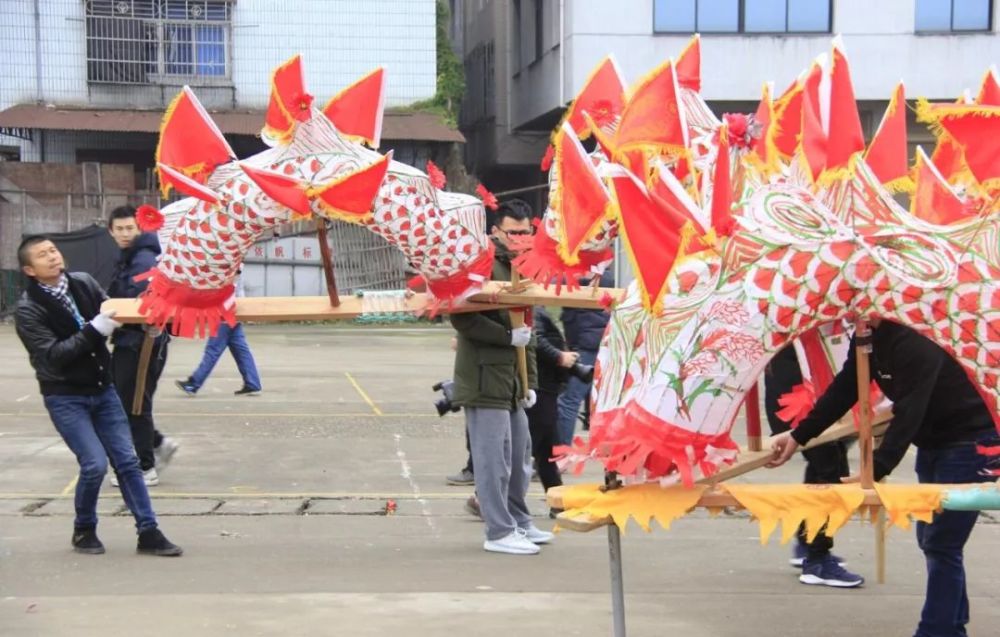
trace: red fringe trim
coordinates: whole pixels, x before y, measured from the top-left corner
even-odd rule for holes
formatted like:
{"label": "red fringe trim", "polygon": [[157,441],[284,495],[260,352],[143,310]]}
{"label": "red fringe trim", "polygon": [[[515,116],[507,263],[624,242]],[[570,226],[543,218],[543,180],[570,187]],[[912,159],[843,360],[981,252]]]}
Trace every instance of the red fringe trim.
{"label": "red fringe trim", "polygon": [[140,313],[146,316],[147,322],[161,329],[170,324],[171,334],[192,339],[197,331],[199,337],[214,336],[217,332],[220,323],[224,321],[232,327],[236,326],[235,303],[229,303],[234,296],[234,286],[231,284],[219,289],[193,289],[182,283],[171,280],[156,267],[143,275],[139,275],[136,279],[150,279],[148,288],[140,297]]}
{"label": "red fringe trim", "polygon": [[977,452],[982,455],[991,456],[1000,456],[1000,446],[994,446],[990,447],[981,445],[977,445]]}
{"label": "red fringe trim", "polygon": [[[607,470],[626,476],[636,475],[640,470],[644,470],[646,479],[655,479],[678,474],[686,486],[693,486],[695,467],[706,477],[714,475],[722,464],[730,464],[736,459],[721,459],[709,452],[708,447],[736,452],[739,448],[727,432],[716,435],[705,435],[689,431],[658,418],[635,403],[624,408],[592,415],[590,441],[585,443],[581,438],[576,438],[573,445],[556,447],[553,451],[557,457],[590,456],[601,462]],[[582,472],[582,462],[573,469]]]}
{"label": "red fringe trim", "polygon": [[446,311],[451,309],[456,300],[461,300],[473,292],[481,288],[483,283],[491,278],[495,251],[495,245],[490,240],[485,251],[473,262],[458,272],[443,278],[435,279],[426,279],[426,288],[433,298],[428,301],[428,311],[432,317],[443,309]]}
{"label": "red fringe trim", "polygon": [[556,242],[540,227],[533,238],[519,242],[514,246],[515,250],[523,249],[522,253],[513,260],[513,264],[523,276],[531,279],[547,288],[555,282],[557,295],[564,284],[569,291],[579,288],[581,279],[588,279],[595,276],[592,268],[613,258],[611,248],[599,252],[579,251],[579,263],[575,265],[567,265],[558,255]]}

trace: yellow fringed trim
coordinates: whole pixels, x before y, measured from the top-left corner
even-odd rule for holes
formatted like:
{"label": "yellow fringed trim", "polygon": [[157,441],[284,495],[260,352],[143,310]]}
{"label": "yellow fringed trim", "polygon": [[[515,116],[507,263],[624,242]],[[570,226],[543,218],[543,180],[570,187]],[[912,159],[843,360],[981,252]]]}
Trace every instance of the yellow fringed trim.
{"label": "yellow fringed trim", "polygon": [[780,522],[782,527],[781,542],[786,543],[795,535],[801,524],[806,523],[807,541],[813,540],[822,528],[827,536],[833,536],[853,515],[864,501],[864,493],[859,485],[773,485],[721,484],[722,488],[728,492],[759,521],[761,545],[765,545]]}
{"label": "yellow fringed trim", "polygon": [[320,198],[313,199],[321,210],[332,218],[344,221],[353,224],[360,224],[369,220],[372,216],[372,211],[360,214],[352,213],[336,207],[329,204]]}
{"label": "yellow fringed trim", "polygon": [[707,489],[708,485],[695,485],[692,489],[680,485],[663,487],[656,483],[646,483],[602,492],[600,485],[586,484],[564,487],[562,495],[564,507],[570,516],[585,514],[597,518],[611,517],[619,529],[624,533],[629,519],[633,520],[646,532],[651,531],[651,524],[654,520],[665,530],[669,530],[672,522],[682,517],[692,510]]}
{"label": "yellow fringed trim", "polygon": [[905,175],[881,184],[890,194],[909,193],[913,193],[915,189],[915,184],[912,178],[908,175]]}

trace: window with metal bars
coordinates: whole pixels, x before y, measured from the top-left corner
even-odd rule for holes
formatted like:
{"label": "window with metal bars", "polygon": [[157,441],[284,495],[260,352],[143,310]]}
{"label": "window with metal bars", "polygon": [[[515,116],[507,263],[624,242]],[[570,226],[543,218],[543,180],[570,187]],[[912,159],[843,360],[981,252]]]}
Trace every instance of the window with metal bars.
{"label": "window with metal bars", "polygon": [[88,0],[86,4],[87,80],[94,83],[153,84],[181,81],[190,82],[196,78],[219,81],[231,78],[231,21],[233,0]]}

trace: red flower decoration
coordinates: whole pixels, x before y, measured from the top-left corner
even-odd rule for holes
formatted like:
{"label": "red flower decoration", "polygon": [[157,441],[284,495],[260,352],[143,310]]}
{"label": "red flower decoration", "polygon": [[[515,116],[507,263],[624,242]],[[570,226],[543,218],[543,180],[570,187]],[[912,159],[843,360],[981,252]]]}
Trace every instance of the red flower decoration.
{"label": "red flower decoration", "polygon": [[446,176],[433,161],[428,160],[426,166],[426,171],[433,187],[440,190],[445,188],[446,182]]}
{"label": "red flower decoration", "polygon": [[153,232],[157,231],[163,226],[165,219],[163,214],[156,208],[147,204],[145,204],[138,207],[135,215],[137,224],[143,232]]}
{"label": "red flower decoration", "polygon": [[600,305],[607,311],[612,311],[616,305],[616,301],[612,295],[608,292],[604,292],[599,301]]}
{"label": "red flower decoration", "polygon": [[541,161],[540,167],[543,172],[548,172],[554,159],[555,148],[551,143],[547,148],[545,153]]}
{"label": "red flower decoration", "polygon": [[308,93],[303,93],[303,94],[295,96],[291,102],[295,105],[292,115],[295,119],[301,122],[308,121],[311,116],[311,110],[314,97]]}
{"label": "red flower decoration", "polygon": [[751,141],[749,120],[747,115],[736,113],[727,113],[723,115],[723,119],[727,127],[729,140],[730,145],[741,148],[749,148]]}
{"label": "red flower decoration", "polygon": [[480,184],[476,187],[476,193],[483,202],[485,206],[491,210],[497,210],[499,205],[498,201],[494,194],[489,191],[484,185]]}

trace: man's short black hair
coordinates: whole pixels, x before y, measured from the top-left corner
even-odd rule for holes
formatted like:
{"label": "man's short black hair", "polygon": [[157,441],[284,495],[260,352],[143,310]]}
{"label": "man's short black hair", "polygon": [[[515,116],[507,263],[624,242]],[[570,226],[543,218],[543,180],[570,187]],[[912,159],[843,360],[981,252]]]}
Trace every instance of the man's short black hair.
{"label": "man's short black hair", "polygon": [[494,224],[498,227],[501,225],[504,218],[510,218],[515,221],[522,221],[526,219],[530,219],[534,216],[534,212],[530,204],[522,199],[515,198],[502,202],[494,215]]}
{"label": "man's short black hair", "polygon": [[108,228],[111,228],[114,220],[118,219],[135,218],[136,214],[136,207],[125,205],[114,208],[111,212],[108,219]]}
{"label": "man's short black hair", "polygon": [[17,251],[19,266],[23,267],[31,265],[30,260],[30,249],[34,246],[47,241],[52,241],[47,235],[35,234],[37,235],[30,235],[24,238],[19,245]]}

